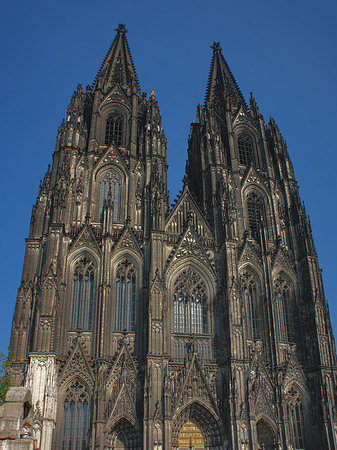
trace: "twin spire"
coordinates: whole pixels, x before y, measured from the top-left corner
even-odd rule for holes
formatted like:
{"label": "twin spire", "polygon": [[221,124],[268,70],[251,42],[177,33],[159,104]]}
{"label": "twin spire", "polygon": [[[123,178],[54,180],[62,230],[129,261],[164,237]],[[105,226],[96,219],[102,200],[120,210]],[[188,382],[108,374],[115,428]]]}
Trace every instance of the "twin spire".
{"label": "twin spire", "polygon": [[213,50],[213,54],[206,91],[205,100],[205,105],[211,105],[209,104],[217,105],[226,98],[226,99],[230,99],[233,106],[246,105],[245,101],[241,92],[224,57],[223,56],[221,47],[219,42],[214,42],[211,47]]}
{"label": "twin spire", "polygon": [[[112,43],[96,77],[94,85],[96,88],[100,80],[106,84],[108,88],[117,83],[123,88],[135,88],[139,94],[140,90],[138,79],[127,40],[126,35],[127,31],[125,25],[121,24],[116,29],[117,33]],[[213,52],[205,98],[205,105],[219,105],[225,98],[231,101],[232,106],[247,105],[240,90],[223,55],[219,42],[215,42],[212,46]]]}
{"label": "twin spire", "polygon": [[127,31],[124,24],[120,24],[116,30],[117,34],[111,45],[105,58],[97,75],[93,86],[96,87],[101,79],[110,87],[117,82],[122,88],[135,88],[139,94],[140,92],[139,83],[126,36]]}

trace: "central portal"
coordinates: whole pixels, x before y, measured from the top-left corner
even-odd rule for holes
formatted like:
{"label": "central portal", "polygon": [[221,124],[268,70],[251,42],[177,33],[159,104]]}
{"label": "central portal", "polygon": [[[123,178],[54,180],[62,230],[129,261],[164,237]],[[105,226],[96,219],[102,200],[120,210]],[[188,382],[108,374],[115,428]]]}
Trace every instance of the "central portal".
{"label": "central portal", "polygon": [[181,431],[179,437],[179,450],[191,450],[189,449],[198,450],[204,450],[205,446],[203,435],[198,425],[191,421],[186,422]]}

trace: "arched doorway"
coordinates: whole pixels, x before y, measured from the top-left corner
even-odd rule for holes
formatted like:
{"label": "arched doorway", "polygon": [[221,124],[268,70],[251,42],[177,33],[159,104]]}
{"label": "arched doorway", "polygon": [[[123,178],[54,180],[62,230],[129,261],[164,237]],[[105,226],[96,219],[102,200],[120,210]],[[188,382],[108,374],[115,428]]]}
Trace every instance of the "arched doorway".
{"label": "arched doorway", "polygon": [[205,446],[204,439],[202,432],[200,428],[196,423],[192,421],[187,421],[184,425],[180,433],[178,441],[179,446],[179,450],[187,450],[191,449],[196,450],[204,450]]}
{"label": "arched doorway", "polygon": [[123,417],[111,426],[110,424],[106,434],[105,449],[121,450],[140,450],[142,447],[141,442],[142,442],[140,433],[138,429],[130,421]]}
{"label": "arched doorway", "polygon": [[224,431],[221,422],[214,412],[207,406],[198,401],[194,401],[184,408],[178,410],[173,419],[172,428],[172,450],[201,450],[205,449],[212,450],[222,448],[225,440]]}
{"label": "arched doorway", "polygon": [[258,450],[277,450],[278,448],[277,441],[277,437],[276,433],[272,427],[265,419],[261,418],[256,425],[257,432]]}

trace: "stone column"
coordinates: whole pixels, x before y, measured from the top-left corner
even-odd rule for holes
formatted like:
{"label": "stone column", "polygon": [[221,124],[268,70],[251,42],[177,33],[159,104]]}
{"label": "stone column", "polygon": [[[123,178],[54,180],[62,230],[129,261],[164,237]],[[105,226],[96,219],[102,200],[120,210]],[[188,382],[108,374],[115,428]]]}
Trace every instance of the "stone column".
{"label": "stone column", "polygon": [[32,391],[32,403],[35,408],[39,407],[43,417],[42,424],[40,448],[44,450],[51,450],[53,431],[55,427],[56,419],[57,397],[56,368],[56,363],[55,356],[50,354],[46,355],[32,353],[30,356],[30,362],[27,375],[26,386]]}

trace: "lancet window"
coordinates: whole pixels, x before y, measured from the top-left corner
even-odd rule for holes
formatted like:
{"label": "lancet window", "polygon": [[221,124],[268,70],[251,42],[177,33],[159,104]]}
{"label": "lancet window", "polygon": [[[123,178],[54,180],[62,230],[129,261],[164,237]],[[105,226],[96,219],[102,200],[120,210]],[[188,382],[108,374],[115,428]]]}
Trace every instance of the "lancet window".
{"label": "lancet window", "polygon": [[304,426],[303,407],[301,397],[298,391],[292,386],[287,392],[286,397],[289,424],[290,440],[293,449],[301,449],[305,448],[304,437]]}
{"label": "lancet window", "polygon": [[72,303],[71,326],[71,330],[91,330],[92,326],[92,314],[95,272],[93,264],[91,260],[83,256],[76,264],[73,273],[73,284]]}
{"label": "lancet window", "polygon": [[208,332],[207,319],[207,292],[204,280],[193,270],[193,269],[189,268],[183,271],[178,277],[174,285],[173,296],[173,326],[174,332],[187,333],[196,333],[200,334]]}
{"label": "lancet window", "polygon": [[250,272],[246,271],[242,273],[240,278],[241,284],[241,289],[243,301],[245,309],[246,321],[246,326],[247,338],[252,339],[257,339],[261,337],[261,333],[260,306],[260,293],[259,286],[254,276]]}
{"label": "lancet window", "polygon": [[103,217],[103,210],[108,198],[109,194],[110,193],[113,204],[113,219],[118,222],[119,216],[119,205],[121,182],[120,177],[118,173],[112,170],[108,170],[110,171],[105,172],[100,182],[100,194],[99,209],[100,221]]}
{"label": "lancet window", "polygon": [[136,270],[133,264],[130,261],[126,260],[119,264],[116,271],[115,292],[114,324],[114,331],[134,331],[135,325],[135,314],[136,292]]}
{"label": "lancet window", "polygon": [[247,210],[249,229],[251,237],[255,239],[259,236],[260,231],[261,223],[263,219],[264,209],[263,199],[260,195],[253,191],[248,193],[246,202],[247,206]]}
{"label": "lancet window", "polygon": [[63,405],[63,422],[61,442],[61,450],[86,450],[88,441],[89,415],[89,395],[83,383],[77,379],[69,386],[66,392],[65,399]]}
{"label": "lancet window", "polygon": [[252,139],[248,134],[242,133],[238,136],[238,144],[239,156],[240,164],[248,166],[249,165],[253,162],[254,162],[254,158],[253,143]]}
{"label": "lancet window", "polygon": [[281,276],[274,280],[275,311],[277,324],[276,324],[278,339],[281,341],[286,341],[291,340],[294,336],[293,323],[291,322],[293,301],[292,298],[292,292],[288,282]]}
{"label": "lancet window", "polygon": [[118,147],[122,145],[123,131],[123,116],[116,111],[110,114],[106,122],[105,139],[105,145],[111,145],[113,141]]}

